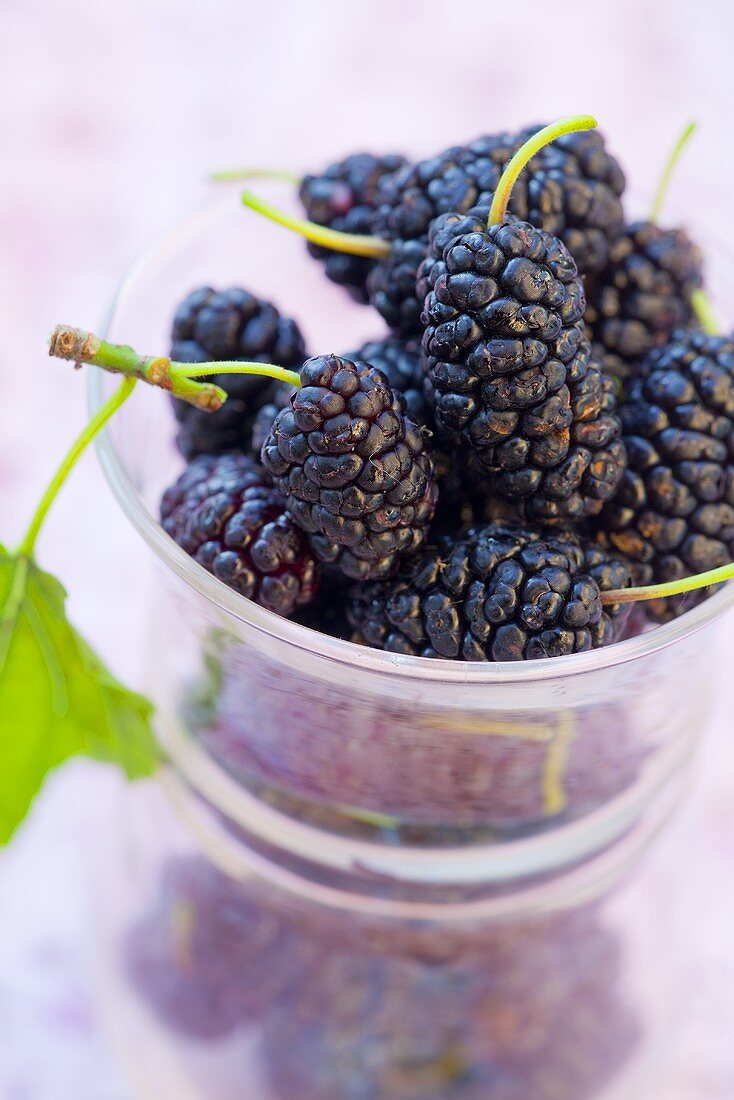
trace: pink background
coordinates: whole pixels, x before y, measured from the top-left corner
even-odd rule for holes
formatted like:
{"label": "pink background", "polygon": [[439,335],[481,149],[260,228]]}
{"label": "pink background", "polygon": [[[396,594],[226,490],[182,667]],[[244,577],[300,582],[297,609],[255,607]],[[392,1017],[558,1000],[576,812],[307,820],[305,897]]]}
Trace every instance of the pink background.
{"label": "pink background", "polygon": [[[0,0],[0,516],[2,541],[18,539],[34,499],[86,414],[82,378],[45,358],[45,336],[57,320],[94,327],[123,271],[138,251],[188,211],[205,194],[207,170],[238,164],[317,168],[334,156],[363,147],[423,154],[484,131],[585,111],[597,113],[637,190],[650,192],[673,138],[689,117],[700,121],[700,132],[675,176],[672,199],[729,235],[734,147],[732,138],[734,7],[725,0],[617,0],[611,5],[578,0],[515,3],[364,0],[294,4],[218,0],[197,4],[171,0],[130,0],[118,5],[67,0]],[[0,1096],[5,1100],[124,1100],[129,1095],[98,1031],[88,975],[90,927],[83,876],[117,776],[77,763],[55,776],[16,843],[0,857]],[[734,752],[731,740],[732,686],[724,653],[717,720],[706,739],[681,868],[690,884],[699,981],[690,990],[689,1026],[667,1087],[655,1100],[731,1100],[734,1092]],[[136,655],[146,611],[133,592],[145,554],[108,492],[93,458],[86,458],[51,517],[40,544],[40,561],[65,579],[73,617],[121,676],[134,683],[140,672]]]}

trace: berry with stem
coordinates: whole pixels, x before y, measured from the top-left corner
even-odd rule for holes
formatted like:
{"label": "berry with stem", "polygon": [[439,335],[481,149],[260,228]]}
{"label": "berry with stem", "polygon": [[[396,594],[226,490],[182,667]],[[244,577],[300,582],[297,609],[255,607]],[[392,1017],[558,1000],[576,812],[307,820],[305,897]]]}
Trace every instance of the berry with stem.
{"label": "berry with stem", "polygon": [[[283,180],[295,184],[308,220],[324,227],[352,235],[373,234],[377,207],[384,182],[409,163],[398,154],[376,155],[369,153],[356,153],[330,165],[323,172],[305,175],[300,179],[287,173],[252,170],[248,171],[219,173],[213,178],[221,183],[261,178]],[[367,281],[375,262],[371,258],[334,250],[309,242],[308,250],[312,256],[323,261],[326,277],[346,289],[356,301],[367,302]]]}
{"label": "berry with stem", "polygon": [[551,141],[569,127],[591,126],[595,121],[587,116],[558,122],[529,139],[507,167],[489,212],[484,206],[465,214],[445,214],[433,221],[429,238],[429,254],[419,270],[418,289],[425,302],[423,345],[427,393],[434,410],[438,437],[474,453],[487,478],[487,489],[518,505],[529,521],[560,525],[596,514],[615,491],[626,463],[612,384],[590,357],[590,347],[583,339],[584,290],[574,262],[562,242],[539,229],[505,214],[513,182],[542,141]]}
{"label": "berry with stem", "polygon": [[[309,219],[332,229],[353,234],[374,234],[376,210],[385,181],[408,163],[401,155],[377,155],[359,152],[331,165],[322,173],[305,175],[299,187],[299,198]],[[332,281],[345,287],[356,301],[364,302],[368,300],[367,283],[376,262],[372,259],[321,248],[309,243],[308,250],[311,255],[323,261],[325,274]]]}
{"label": "berry with stem", "polygon": [[630,569],[621,557],[565,531],[547,533],[514,524],[497,523],[471,530],[458,540],[440,540],[403,564],[395,578],[354,587],[348,603],[348,615],[355,632],[353,640],[390,651],[435,658],[475,661],[514,661],[566,655],[609,644],[618,637],[623,620],[616,605],[602,608],[602,591],[623,588],[630,582]]}
{"label": "berry with stem", "polygon": [[296,391],[290,406],[279,413],[263,446],[262,461],[284,498],[287,511],[306,534],[319,561],[335,564],[353,578],[385,576],[396,567],[399,558],[414,551],[423,543],[435,511],[437,496],[436,475],[423,430],[405,415],[403,398],[393,393],[384,375],[373,367],[331,355],[309,359],[298,373],[271,364],[236,362],[184,363],[138,355],[132,348],[101,341],[87,333],[59,326],[52,340],[52,354],[74,359],[81,345],[86,349],[84,361],[161,386],[176,395],[203,384],[194,380],[217,374],[260,374],[291,385]]}
{"label": "berry with stem", "polygon": [[[653,351],[642,361],[619,410],[629,462],[615,498],[607,504],[595,522],[598,539],[626,555],[633,564],[637,585],[674,581],[725,565],[734,555],[734,340],[693,330],[679,330],[665,347]],[[667,601],[649,605],[648,612],[654,618],[669,618],[681,605]]]}
{"label": "berry with stem", "polygon": [[[534,129],[515,134],[494,134],[446,151],[438,157],[387,174],[381,181],[374,219],[359,226],[363,229],[370,227],[373,263],[367,279],[368,298],[398,335],[409,336],[421,332],[421,304],[415,295],[415,275],[426,249],[429,226],[434,217],[449,212],[466,212],[480,202],[490,201],[504,167],[518,148],[534,137]],[[559,134],[557,147],[541,147],[528,172],[528,180],[513,190],[512,212],[564,240],[583,271],[598,271],[606,262],[610,240],[622,229],[623,221],[620,199],[625,180],[617,164],[604,149],[600,136],[578,128]],[[303,234],[312,243],[321,244],[320,226],[287,215],[247,192],[243,196],[244,204]],[[350,236],[331,234],[328,239],[329,248],[365,256],[366,243],[363,237],[356,247]]]}
{"label": "berry with stem", "polygon": [[595,128],[598,124],[595,118],[589,115],[580,115],[564,118],[539,129],[524,142],[510,160],[503,172],[494,194],[490,208],[488,220],[489,226],[502,224],[506,219],[511,193],[521,173],[534,155],[551,142],[566,135]]}

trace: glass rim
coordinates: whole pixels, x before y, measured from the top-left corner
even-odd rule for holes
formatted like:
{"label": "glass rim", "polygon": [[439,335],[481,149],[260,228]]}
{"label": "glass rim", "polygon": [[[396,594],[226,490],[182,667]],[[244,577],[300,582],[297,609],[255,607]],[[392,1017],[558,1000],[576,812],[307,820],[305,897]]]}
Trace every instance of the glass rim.
{"label": "glass rim", "polygon": [[[437,682],[469,683],[475,686],[548,681],[617,667],[653,654],[685,639],[720,617],[734,602],[734,581],[725,584],[695,607],[667,623],[656,626],[642,634],[605,647],[571,655],[528,661],[498,662],[468,662],[397,654],[346,641],[277,615],[230,589],[189,556],[165,531],[127,475],[123,461],[108,426],[97,437],[96,448],[103,473],[122,510],[157,557],[193,589],[228,616],[258,630],[277,641],[322,658],[392,677]],[[173,251],[180,239],[194,233],[225,206],[221,198],[177,223],[174,228],[143,250],[129,267],[111,301],[100,326],[101,336],[106,336],[124,296],[150,261],[164,251]],[[87,392],[89,411],[94,414],[104,401],[104,370],[92,367],[89,371]]]}

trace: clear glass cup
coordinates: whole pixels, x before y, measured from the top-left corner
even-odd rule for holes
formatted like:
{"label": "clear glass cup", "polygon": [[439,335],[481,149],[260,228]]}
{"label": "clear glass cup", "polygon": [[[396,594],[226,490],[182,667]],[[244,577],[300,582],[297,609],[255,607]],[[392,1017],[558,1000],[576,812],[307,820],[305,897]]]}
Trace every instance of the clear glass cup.
{"label": "clear glass cup", "polygon": [[[672,951],[660,952],[655,931],[672,910],[647,851],[685,788],[688,764],[713,694],[715,633],[734,598],[729,586],[669,624],[591,653],[527,663],[474,664],[411,658],[356,646],[275,616],[224,587],[178,548],[157,524],[157,501],[182,464],[172,444],[173,419],[160,396],[140,387],[99,442],[103,467],[124,510],[154,552],[158,576],[150,619],[147,690],[156,705],[159,735],[170,760],[157,789],[133,788],[125,851],[111,861],[103,899],[103,971],[114,1030],[138,1072],[140,1093],[212,1100],[474,1100],[618,1100],[639,1094],[641,1074],[658,1060],[660,1038],[668,1033],[679,971]],[[342,351],[375,334],[369,316],[323,280],[300,241],[246,215],[229,196],[187,223],[138,264],[124,284],[109,317],[108,338],[163,352],[174,304],[195,285],[244,285],[302,316],[313,351]],[[91,401],[96,409],[113,380],[92,372]]]}

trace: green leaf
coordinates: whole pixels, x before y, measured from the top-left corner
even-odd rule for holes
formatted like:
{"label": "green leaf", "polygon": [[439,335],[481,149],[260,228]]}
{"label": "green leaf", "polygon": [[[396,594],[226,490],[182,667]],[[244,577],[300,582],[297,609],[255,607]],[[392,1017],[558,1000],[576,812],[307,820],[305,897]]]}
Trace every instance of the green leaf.
{"label": "green leaf", "polygon": [[81,755],[118,764],[131,779],[153,774],[160,759],[151,724],[152,706],[145,698],[124,688],[113,676],[67,620],[65,608],[66,592],[54,577],[40,570],[32,559],[24,555],[12,555],[0,545],[0,845],[7,842],[24,817],[49,772],[72,756]]}

